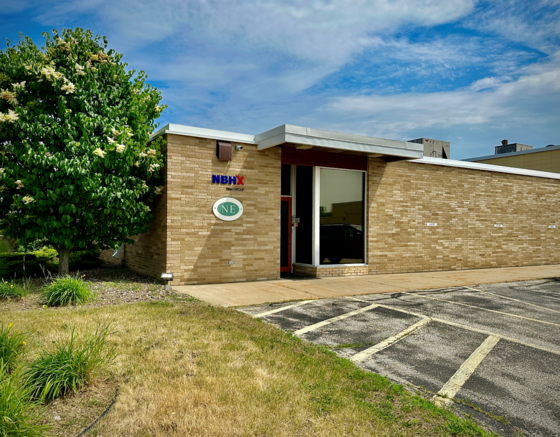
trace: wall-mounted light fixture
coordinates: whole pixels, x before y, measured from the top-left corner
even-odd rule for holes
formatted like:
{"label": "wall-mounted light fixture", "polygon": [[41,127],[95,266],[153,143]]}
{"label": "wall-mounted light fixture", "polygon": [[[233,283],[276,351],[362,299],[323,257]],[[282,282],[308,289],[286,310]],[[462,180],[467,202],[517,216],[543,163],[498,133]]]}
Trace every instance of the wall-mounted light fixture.
{"label": "wall-mounted light fixture", "polygon": [[235,149],[236,151],[240,151],[243,150],[243,146],[241,145],[235,145]]}

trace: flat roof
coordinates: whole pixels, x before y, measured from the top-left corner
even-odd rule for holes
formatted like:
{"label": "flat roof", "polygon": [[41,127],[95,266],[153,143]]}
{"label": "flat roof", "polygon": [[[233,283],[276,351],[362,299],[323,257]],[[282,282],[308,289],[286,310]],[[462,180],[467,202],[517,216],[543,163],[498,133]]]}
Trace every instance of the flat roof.
{"label": "flat roof", "polygon": [[254,140],[255,136],[253,135],[236,133],[232,132],[201,128],[176,124],[168,124],[157,131],[150,136],[150,140],[164,134],[171,134],[196,137],[205,138],[228,141],[241,142],[251,144],[256,144]]}
{"label": "flat roof", "polygon": [[[257,135],[244,134],[175,124],[168,124],[151,135],[150,140],[164,134],[172,134],[251,144],[256,144],[259,151],[286,143],[314,146],[379,155],[398,156],[408,158],[414,163],[471,169],[560,180],[560,173],[547,172],[480,163],[471,161],[487,158],[495,158],[495,156],[458,160],[424,157],[423,152],[424,148],[423,144],[328,131],[290,125],[283,125]],[[552,147],[546,147],[496,156],[498,157],[560,149],[560,145]]]}
{"label": "flat roof", "polygon": [[258,151],[288,143],[307,146],[316,146],[331,149],[401,157],[406,158],[421,158],[423,154],[423,145],[416,143],[335,132],[285,124],[257,135],[252,135],[172,124],[168,124],[153,134],[150,138],[151,139],[163,134],[170,134],[199,137],[257,145]]}
{"label": "flat roof", "polygon": [[560,173],[548,172],[511,167],[474,162],[470,162],[448,159],[425,157],[421,158],[423,159],[411,160],[411,162],[422,164],[426,164],[444,166],[486,171],[519,175],[536,177],[560,180]]}
{"label": "flat roof", "polygon": [[493,159],[501,158],[520,155],[543,152],[560,149],[560,145],[556,145],[552,146],[544,147],[539,148],[521,151],[511,152],[509,153],[489,155],[485,156],[465,159],[461,161],[467,161],[471,162],[478,161]]}

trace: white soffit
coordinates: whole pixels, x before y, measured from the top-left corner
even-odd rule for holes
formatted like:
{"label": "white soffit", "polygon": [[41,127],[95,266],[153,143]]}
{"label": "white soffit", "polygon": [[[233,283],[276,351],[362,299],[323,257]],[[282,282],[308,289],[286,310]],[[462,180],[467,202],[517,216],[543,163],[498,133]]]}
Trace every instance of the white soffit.
{"label": "white soffit", "polygon": [[422,157],[424,158],[410,161],[414,163],[435,165],[453,167],[495,172],[519,175],[536,177],[560,180],[560,173],[547,172],[510,167],[472,162],[438,158]]}
{"label": "white soffit", "polygon": [[255,136],[253,135],[230,132],[210,129],[200,128],[175,124],[168,124],[150,136],[150,140],[164,134],[172,134],[186,136],[205,138],[227,141],[240,142],[247,144],[255,144]]}
{"label": "white soffit", "polygon": [[255,141],[258,146],[258,150],[263,150],[286,143],[290,143],[342,150],[403,157],[410,158],[421,158],[423,155],[423,145],[401,141],[384,139],[359,135],[342,133],[296,126],[292,125],[283,125],[255,136]]}

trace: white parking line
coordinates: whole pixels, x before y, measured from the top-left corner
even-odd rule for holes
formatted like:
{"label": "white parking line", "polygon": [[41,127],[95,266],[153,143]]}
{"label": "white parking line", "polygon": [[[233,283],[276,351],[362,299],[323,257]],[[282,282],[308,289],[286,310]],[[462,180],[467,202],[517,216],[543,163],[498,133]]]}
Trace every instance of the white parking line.
{"label": "white parking line", "polygon": [[430,318],[425,317],[416,323],[412,325],[404,330],[392,336],[391,336],[377,344],[354,355],[349,360],[355,362],[360,362],[364,360],[374,354],[390,346],[411,333],[430,322]]}
{"label": "white parking line", "polygon": [[404,292],[401,294],[405,294],[414,297],[420,297],[424,298],[453,304],[467,307],[504,315],[517,318],[535,322],[543,324],[551,325],[560,327],[560,324],[540,320],[522,316],[518,315],[490,309],[473,305],[457,302],[449,300],[436,298],[422,294]]}
{"label": "white parking line", "polygon": [[498,342],[500,338],[491,335],[480,345],[460,367],[456,372],[446,383],[438,393],[433,397],[433,401],[440,406],[448,404],[474,372],[483,360]]}
{"label": "white parking line", "polygon": [[257,318],[266,316],[272,314],[276,313],[293,308],[301,306],[314,301],[315,300],[306,300],[308,301],[303,301],[290,305],[261,313],[253,315],[252,316],[252,317]]}
{"label": "white parking line", "polygon": [[374,308],[378,306],[377,304],[373,304],[363,308],[328,319],[306,327],[294,332],[295,335],[299,335],[315,330],[319,328],[335,322],[358,314],[369,310]]}
{"label": "white parking line", "polygon": [[[441,323],[467,330],[497,337],[511,342],[554,354],[556,355],[560,355],[560,351],[539,346],[510,337],[493,332],[468,326],[469,325],[460,324],[443,319],[434,317],[430,317],[432,321]],[[420,317],[427,317],[422,314],[405,310],[387,305],[377,304],[379,307]],[[370,301],[349,296],[348,299],[350,299],[369,303]]]}
{"label": "white parking line", "polygon": [[543,310],[551,311],[556,313],[560,313],[560,311],[545,307],[528,302],[519,299],[513,298],[488,291],[477,289],[470,287],[466,286],[467,289],[487,294],[491,294],[498,297],[518,302],[523,304],[526,305],[532,306]]}

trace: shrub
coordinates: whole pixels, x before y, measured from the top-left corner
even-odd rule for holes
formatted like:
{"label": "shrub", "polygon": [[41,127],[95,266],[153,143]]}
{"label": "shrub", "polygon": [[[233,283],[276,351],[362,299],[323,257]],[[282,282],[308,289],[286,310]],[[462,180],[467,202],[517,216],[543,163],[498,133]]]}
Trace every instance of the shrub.
{"label": "shrub", "polygon": [[[9,278],[38,275],[43,275],[42,267],[52,272],[58,271],[58,253],[55,249],[47,247],[30,252],[13,252],[3,251],[0,244],[0,278],[8,279]],[[70,253],[69,262],[69,266],[70,270],[97,268],[104,263],[100,258],[100,250],[95,249],[83,250]]]}
{"label": "shrub", "polygon": [[2,265],[2,276],[4,279],[42,274],[41,265],[46,266],[53,263],[56,258],[57,254],[56,250],[47,248],[46,247],[41,250],[34,252],[22,252],[0,253],[0,265]]}
{"label": "shrub", "polygon": [[43,297],[44,303],[48,306],[63,306],[71,304],[76,305],[82,304],[93,299],[93,295],[90,289],[89,284],[78,277],[74,278],[74,277],[67,276],[56,279],[43,290]]}
{"label": "shrub", "polygon": [[18,359],[23,352],[26,342],[27,334],[21,333],[11,333],[12,326],[11,322],[5,329],[3,323],[0,327],[0,366],[3,368],[5,372],[10,372],[15,369]]}
{"label": "shrub", "polygon": [[[0,254],[10,253],[11,249],[10,245],[8,241],[8,240],[3,237],[5,236],[0,236]],[[6,263],[4,259],[0,257],[0,278],[9,277],[7,268]]]}
{"label": "shrub", "polygon": [[0,283],[0,299],[5,299],[14,298],[19,299],[28,294],[27,289],[24,284],[23,286],[13,281],[8,282],[1,278]]}
{"label": "shrub", "polygon": [[45,425],[40,424],[41,417],[37,414],[37,404],[30,400],[30,389],[22,382],[22,373],[18,372],[8,373],[5,368],[0,362],[0,436],[5,437],[35,437],[44,436],[49,427]]}
{"label": "shrub", "polygon": [[25,378],[33,398],[45,402],[49,402],[71,390],[75,392],[79,390],[88,383],[113,362],[116,355],[114,346],[108,346],[107,339],[109,326],[100,327],[93,333],[85,336],[82,341],[78,340],[73,328],[68,342],[57,342],[53,351],[43,351],[38,359],[31,364],[27,370]]}

